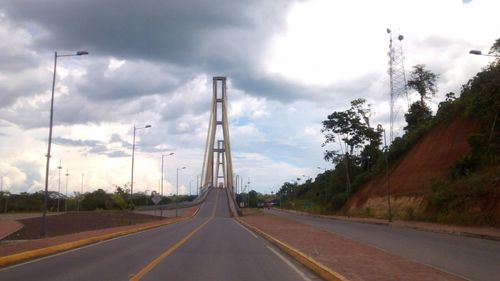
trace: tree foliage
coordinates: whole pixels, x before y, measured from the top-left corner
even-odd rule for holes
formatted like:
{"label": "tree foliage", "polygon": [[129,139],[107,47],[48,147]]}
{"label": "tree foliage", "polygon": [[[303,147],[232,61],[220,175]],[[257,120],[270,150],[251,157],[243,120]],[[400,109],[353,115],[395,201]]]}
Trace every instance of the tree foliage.
{"label": "tree foliage", "polygon": [[410,106],[408,113],[405,114],[405,119],[407,123],[407,125],[404,129],[408,132],[413,130],[422,124],[425,124],[431,121],[432,117],[432,112],[430,108],[423,102],[421,101],[417,101]]}
{"label": "tree foliage", "polygon": [[490,49],[489,54],[500,54],[500,38],[498,38],[494,43]]}
{"label": "tree foliage", "polygon": [[437,91],[437,87],[436,82],[439,77],[440,76],[430,71],[425,69],[425,65],[420,64],[413,66],[413,70],[410,75],[410,78],[407,83],[408,88],[415,90],[420,95],[420,99],[421,103],[424,103],[425,99],[429,99],[435,95]]}
{"label": "tree foliage", "polygon": [[[338,163],[344,158],[344,154],[354,155],[355,150],[364,150],[366,146],[377,147],[381,144],[381,131],[370,126],[371,106],[366,104],[366,99],[356,99],[351,102],[351,107],[344,111],[336,111],[331,114],[322,122],[323,126],[322,132],[325,134],[325,141],[322,146],[333,143],[337,143],[340,147],[340,150],[325,150],[325,159],[334,163]],[[344,151],[343,145],[346,146]]]}

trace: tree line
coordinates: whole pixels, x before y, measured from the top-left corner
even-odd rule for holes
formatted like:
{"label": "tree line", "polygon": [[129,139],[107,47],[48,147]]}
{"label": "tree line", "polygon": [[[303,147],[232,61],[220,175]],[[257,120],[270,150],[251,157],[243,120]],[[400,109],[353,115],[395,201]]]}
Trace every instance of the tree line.
{"label": "tree line", "polygon": [[[137,206],[142,206],[153,205],[151,194],[143,192],[137,192],[133,194],[131,202],[130,197],[130,190],[126,184],[125,187],[115,186],[115,191],[111,193],[107,192],[103,189],[99,189],[82,194],[75,194],[75,196],[66,196],[60,193],[53,191],[49,191],[47,209],[52,212],[63,211],[82,211],[105,210],[126,210],[133,209]],[[0,193],[0,212],[37,212],[41,211],[45,192],[41,191],[33,193],[23,192],[19,194],[13,194],[4,191]],[[171,196],[161,196],[160,205],[176,202],[191,201],[195,199],[197,195],[173,195]]]}

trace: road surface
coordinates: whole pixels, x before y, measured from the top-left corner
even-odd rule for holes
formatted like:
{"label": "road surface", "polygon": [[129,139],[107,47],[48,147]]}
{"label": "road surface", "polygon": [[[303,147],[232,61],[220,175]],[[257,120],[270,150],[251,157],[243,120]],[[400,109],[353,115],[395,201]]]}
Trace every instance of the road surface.
{"label": "road surface", "polygon": [[214,189],[209,194],[198,215],[190,220],[106,241],[0,270],[0,280],[168,280],[318,280],[315,275],[287,257],[271,246],[264,240],[245,229],[229,216],[226,191],[222,189]]}
{"label": "road surface", "polygon": [[433,267],[468,279],[490,281],[499,280],[500,272],[500,242],[496,241],[423,231],[379,225],[346,221],[321,218],[288,213],[280,210],[272,209],[267,212],[313,226],[345,237],[353,240],[379,248],[386,251]]}

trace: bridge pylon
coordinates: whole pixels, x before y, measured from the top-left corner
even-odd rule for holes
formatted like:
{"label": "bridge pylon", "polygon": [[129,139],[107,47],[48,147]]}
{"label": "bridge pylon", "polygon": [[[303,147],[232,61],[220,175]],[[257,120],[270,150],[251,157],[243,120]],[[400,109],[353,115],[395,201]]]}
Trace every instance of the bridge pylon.
{"label": "bridge pylon", "polygon": [[[230,140],[227,113],[227,94],[226,77],[218,76],[213,77],[213,92],[210,117],[206,143],[202,173],[201,188],[207,188],[211,186],[218,187],[221,185],[233,192],[233,175]],[[217,143],[215,142],[217,138]]]}

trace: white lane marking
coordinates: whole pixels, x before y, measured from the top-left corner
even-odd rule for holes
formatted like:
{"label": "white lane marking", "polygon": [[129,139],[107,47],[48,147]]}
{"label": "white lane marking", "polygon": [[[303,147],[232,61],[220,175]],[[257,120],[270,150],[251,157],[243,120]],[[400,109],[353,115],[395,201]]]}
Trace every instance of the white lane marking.
{"label": "white lane marking", "polygon": [[299,269],[291,262],[286,258],[278,252],[271,247],[269,246],[266,247],[276,255],[297,273],[306,281],[313,281],[309,278]]}
{"label": "white lane marking", "polygon": [[142,234],[147,232],[161,229],[161,228],[180,223],[183,221],[176,223],[162,226],[155,228],[150,229],[141,231],[120,236],[106,240],[83,246],[65,251],[32,260],[25,262],[13,265],[0,269],[0,272],[5,271],[16,268],[22,266],[37,262],[56,257],[62,255],[74,252],[88,248],[96,246],[119,239],[124,238],[130,236]]}
{"label": "white lane marking", "polygon": [[256,238],[258,238],[257,235],[243,225],[237,221],[235,222],[239,225],[253,236]]}

